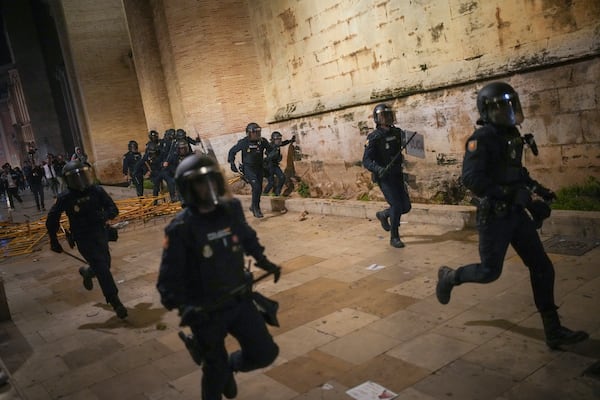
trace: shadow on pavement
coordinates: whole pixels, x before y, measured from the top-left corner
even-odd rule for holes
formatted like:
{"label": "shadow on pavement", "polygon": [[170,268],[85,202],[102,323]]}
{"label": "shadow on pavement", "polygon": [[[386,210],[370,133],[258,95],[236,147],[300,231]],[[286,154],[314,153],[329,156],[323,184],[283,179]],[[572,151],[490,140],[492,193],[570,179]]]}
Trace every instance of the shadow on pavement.
{"label": "shadow on pavement", "polygon": [[[103,322],[85,324],[78,327],[78,329],[95,329],[99,330],[123,328],[143,328],[160,323],[163,316],[167,311],[164,307],[155,308],[151,308],[152,303],[138,303],[133,309],[128,307],[128,315],[127,319],[123,320],[120,319],[113,314],[110,318]],[[111,312],[112,314],[114,312],[111,306],[106,304],[98,303],[95,306]]]}
{"label": "shadow on pavement", "polygon": [[24,362],[32,355],[33,350],[26,338],[21,333],[21,332],[12,321],[6,321],[1,323],[0,324],[0,357],[8,370],[12,374],[19,369]]}

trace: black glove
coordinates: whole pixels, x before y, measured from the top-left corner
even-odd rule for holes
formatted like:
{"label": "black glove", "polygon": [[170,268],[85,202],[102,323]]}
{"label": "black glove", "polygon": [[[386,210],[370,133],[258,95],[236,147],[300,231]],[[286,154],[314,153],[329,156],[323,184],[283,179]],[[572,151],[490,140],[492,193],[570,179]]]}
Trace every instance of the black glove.
{"label": "black glove", "polygon": [[377,175],[379,178],[383,178],[388,174],[389,170],[387,167],[378,167],[376,171]]}
{"label": "black glove", "polygon": [[545,201],[550,202],[556,200],[557,197],[555,193],[551,190],[547,188],[540,185],[539,185],[534,188],[534,193],[540,196]]}
{"label": "black glove", "polygon": [[58,240],[56,236],[51,236],[50,239],[50,247],[52,251],[58,253],[62,253],[63,251],[63,249]]}
{"label": "black glove", "polygon": [[519,187],[516,191],[514,195],[513,202],[514,207],[518,209],[525,209],[531,202],[532,201],[531,194],[530,190],[524,187]]}
{"label": "black glove", "polygon": [[181,318],[180,326],[186,326],[199,325],[205,318],[206,314],[199,308],[195,306],[189,305],[184,305],[179,307],[179,314]]}
{"label": "black glove", "polygon": [[264,257],[257,260],[255,265],[260,268],[268,272],[273,273],[274,277],[274,283],[277,283],[280,278],[281,272],[281,267],[278,266],[270,261],[265,257],[263,256]]}
{"label": "black glove", "polygon": [[237,173],[239,172],[233,161],[231,164],[230,162],[230,167],[232,172]]}

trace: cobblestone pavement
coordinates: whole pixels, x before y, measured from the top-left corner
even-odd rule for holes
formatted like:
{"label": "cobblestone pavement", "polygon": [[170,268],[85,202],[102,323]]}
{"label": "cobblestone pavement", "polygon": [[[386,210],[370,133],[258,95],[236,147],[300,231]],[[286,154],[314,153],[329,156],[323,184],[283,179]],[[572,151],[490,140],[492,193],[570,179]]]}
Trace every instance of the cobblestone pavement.
{"label": "cobblestone pavement", "polygon": [[[398,393],[402,400],[468,399],[600,399],[600,378],[582,372],[600,358],[600,246],[581,256],[550,255],[556,267],[556,295],[564,325],[591,332],[591,340],[561,351],[549,351],[544,344],[541,322],[534,308],[527,270],[512,250],[508,253],[502,278],[489,285],[462,285],[455,290],[449,306],[438,305],[434,293],[437,269],[442,263],[453,267],[477,260],[477,232],[412,222],[401,225],[401,234],[407,246],[403,250],[391,247],[377,220],[292,213],[268,213],[261,221],[248,216],[272,260],[283,265],[284,273],[279,283],[265,282],[258,285],[258,291],[280,302],[280,327],[271,330],[282,351],[272,367],[246,374],[237,374],[240,400],[351,399],[344,391],[369,380]],[[32,255],[5,260],[0,267],[13,320],[0,323],[0,357],[11,374],[11,384],[0,389],[0,399],[121,399],[132,400],[199,399],[200,370],[191,360],[178,337],[178,315],[162,308],[155,286],[163,238],[162,230],[170,218],[158,218],[148,223],[131,224],[121,231],[119,241],[111,244],[113,271],[122,299],[129,310],[129,320],[121,322],[104,302],[99,288],[86,292],[77,271],[81,264],[68,256],[51,253],[48,245]],[[235,340],[228,340],[228,349],[236,349]]]}

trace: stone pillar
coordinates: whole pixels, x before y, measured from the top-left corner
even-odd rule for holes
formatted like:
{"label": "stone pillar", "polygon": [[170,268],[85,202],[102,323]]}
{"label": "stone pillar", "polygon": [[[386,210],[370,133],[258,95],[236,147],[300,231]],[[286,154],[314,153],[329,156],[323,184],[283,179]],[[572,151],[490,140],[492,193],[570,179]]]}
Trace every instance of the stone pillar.
{"label": "stone pillar", "polygon": [[123,7],[120,0],[63,0],[61,4],[64,27],[63,33],[74,70],[74,76],[82,104],[82,114],[87,128],[83,133],[84,148],[95,167],[98,178],[104,183],[122,181],[121,164],[123,155],[127,150],[128,140],[145,138],[147,128],[126,23]]}
{"label": "stone pillar", "polygon": [[137,76],[148,129],[153,129],[162,134],[166,129],[173,127],[169,98],[165,82],[165,76],[161,62],[161,55],[156,36],[151,4],[146,0],[122,0],[126,16]]}

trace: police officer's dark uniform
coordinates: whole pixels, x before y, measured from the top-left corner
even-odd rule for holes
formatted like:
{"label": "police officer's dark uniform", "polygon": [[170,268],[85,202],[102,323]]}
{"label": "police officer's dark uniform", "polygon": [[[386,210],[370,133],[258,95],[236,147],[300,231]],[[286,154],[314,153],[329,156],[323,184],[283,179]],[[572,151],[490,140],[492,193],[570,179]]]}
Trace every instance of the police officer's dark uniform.
{"label": "police officer's dark uniform", "polygon": [[199,137],[198,139],[194,139],[188,136],[185,130],[181,129],[177,129],[175,133],[175,141],[180,143],[181,142],[186,142],[188,145],[189,151],[188,155],[194,153],[194,151],[192,147],[192,145],[196,145],[200,143]]}
{"label": "police officer's dark uniform", "polygon": [[[271,142],[272,150],[268,152],[265,161],[265,170],[267,174],[267,185],[264,189],[263,193],[268,194],[273,188],[275,196],[279,196],[285,182],[285,176],[280,167],[280,163],[282,160],[282,156],[280,150],[281,147],[295,142],[295,135],[289,140],[282,141],[282,136],[280,132],[274,131],[271,135]],[[278,181],[275,183],[275,178]]]}
{"label": "police officer's dark uniform", "polygon": [[127,310],[121,302],[118,296],[118,290],[110,271],[111,261],[108,242],[109,242],[107,221],[114,218],[118,215],[118,210],[114,202],[102,187],[93,184],[91,168],[76,160],[67,163],[63,170],[67,186],[67,190],[60,193],[47,216],[46,225],[50,240],[51,250],[60,253],[64,251],[57,238],[62,212],[66,213],[69,220],[70,230],[73,239],[80,253],[88,263],[89,267],[81,267],[79,271],[83,278],[84,287],[89,291],[93,288],[92,277],[97,278],[107,302],[112,305],[118,317],[122,319],[127,317]]}
{"label": "police officer's dark uniform", "polygon": [[376,216],[380,221],[384,230],[389,231],[391,236],[390,242],[391,246],[398,248],[404,247],[404,243],[399,238],[399,228],[401,215],[410,212],[411,204],[405,185],[402,165],[403,157],[401,153],[403,149],[403,144],[406,140],[404,131],[394,126],[396,120],[394,110],[386,104],[379,104],[374,108],[373,117],[377,128],[368,135],[363,155],[363,166],[372,173],[372,178],[374,182],[378,183],[390,208],[377,213]]}
{"label": "police officer's dark uniform", "polygon": [[128,144],[128,152],[124,154],[123,159],[123,166],[122,171],[124,176],[128,177],[134,185],[136,189],[137,196],[143,196],[143,178],[144,174],[142,169],[136,169],[136,167],[142,158],[141,154],[138,150],[138,143],[132,140]]}
{"label": "police officer's dark uniform", "polygon": [[[231,290],[245,284],[244,253],[254,257],[257,266],[274,274],[276,282],[281,270],[266,258],[255,231],[246,222],[241,204],[237,199],[224,197],[225,185],[223,177],[213,159],[205,155],[191,155],[182,161],[176,172],[176,182],[185,207],[165,229],[165,241],[157,286],[163,304],[168,310],[179,309],[182,316],[182,324],[190,326],[203,359],[202,400],[220,400],[223,393],[227,398],[235,397],[237,390],[233,376],[234,371],[248,371],[269,366],[278,355],[278,348],[266,327],[263,318],[245,292],[231,297]],[[227,334],[234,335],[242,348],[229,356],[223,342]]]}
{"label": "police officer's dark uniform", "polygon": [[46,211],[45,205],[44,194],[43,179],[44,175],[44,171],[41,165],[37,164],[31,168],[27,177],[29,184],[31,192],[33,193],[36,205],[38,211]]}
{"label": "police officer's dark uniform", "polygon": [[547,255],[536,229],[536,223],[525,211],[532,206],[532,194],[536,194],[548,201],[556,197],[554,193],[531,178],[522,161],[524,140],[516,126],[522,122],[523,116],[518,96],[511,86],[502,82],[494,82],[483,87],[478,94],[477,105],[481,117],[478,123],[483,125],[467,140],[462,172],[463,183],[480,199],[477,214],[481,263],[465,265],[455,270],[444,266],[439,269],[436,294],[441,304],[449,303],[452,288],[465,282],[488,283],[494,281],[501,275],[505,254],[510,243],[529,270],[535,305],[542,317],[547,345],[552,348],[585,340],[588,336],[584,331],[575,332],[561,326],[554,298],[554,286],[555,274],[552,262]]}
{"label": "police officer's dark uniform", "polygon": [[242,160],[243,174],[252,187],[252,201],[251,210],[254,216],[261,219],[263,215],[260,209],[260,197],[262,193],[263,169],[263,164],[265,152],[270,152],[272,148],[267,139],[261,137],[261,127],[255,123],[249,123],[246,128],[246,137],[238,141],[238,143],[231,148],[228,155],[228,162],[230,163],[231,169],[235,173],[239,172],[235,164],[235,157],[238,152],[242,151]]}
{"label": "police officer's dark uniform", "polygon": [[144,175],[148,174],[148,177],[151,181],[153,185],[153,196],[157,196],[159,194],[161,181],[160,174],[162,167],[162,161],[158,151],[158,145],[151,141],[147,143],[144,155],[140,161],[139,161],[134,170],[134,174],[137,175],[141,173]]}

